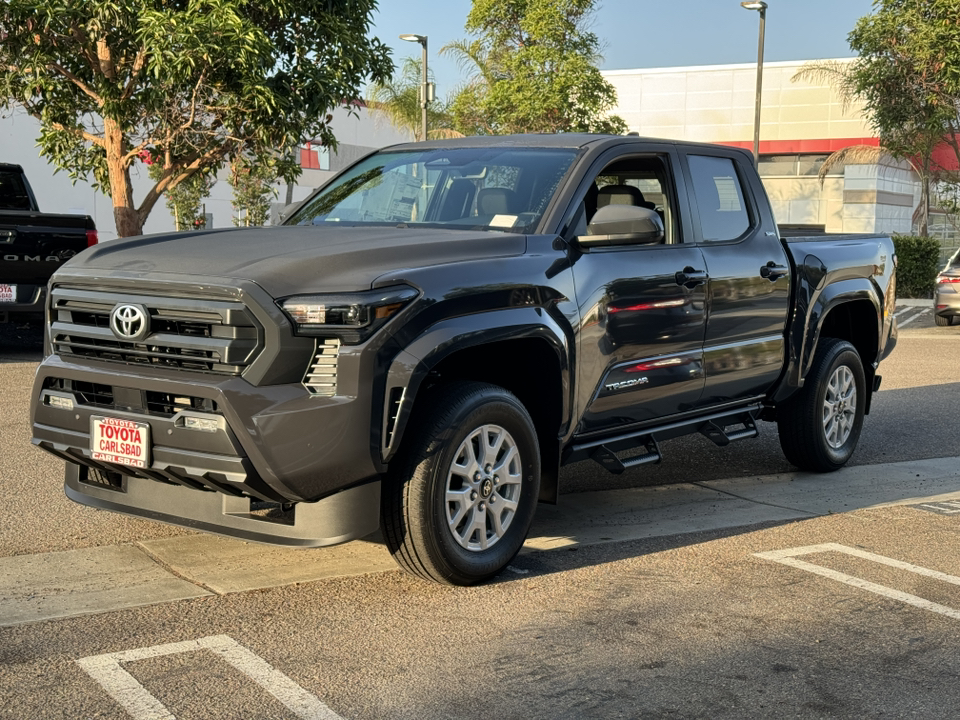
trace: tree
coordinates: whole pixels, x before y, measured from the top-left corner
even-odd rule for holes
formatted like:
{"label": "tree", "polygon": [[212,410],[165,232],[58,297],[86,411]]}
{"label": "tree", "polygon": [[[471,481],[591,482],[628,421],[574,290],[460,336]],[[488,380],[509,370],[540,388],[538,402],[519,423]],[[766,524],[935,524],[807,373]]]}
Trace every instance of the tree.
{"label": "tree", "polygon": [[[204,199],[208,197],[211,190],[216,181],[216,177],[209,171],[198,171],[165,192],[166,204],[173,215],[176,229],[180,231],[195,229],[201,217],[201,209]],[[149,151],[143,150],[139,157],[149,166],[148,175],[156,182],[162,177],[163,169],[162,165],[155,163]]]}
{"label": "tree", "polygon": [[[395,127],[409,132],[414,140],[422,139],[422,110],[420,102],[420,89],[422,85],[422,60],[411,58],[404,58],[398,72],[385,81],[372,83],[369,90],[368,103],[373,111],[384,114]],[[458,137],[462,135],[451,128],[452,119],[449,112],[449,102],[442,100],[436,100],[428,105],[428,134],[430,138]]]}
{"label": "tree", "polygon": [[[19,105],[41,122],[40,151],[75,180],[92,176],[95,186],[111,194],[118,235],[138,235],[159,197],[195,174],[215,172],[229,156],[242,153],[258,159],[273,155],[276,148],[294,148],[305,136],[335,147],[330,110],[357,98],[363,79],[385,80],[392,68],[388,49],[378,39],[367,37],[376,0],[0,0],[0,105]],[[145,149],[159,167],[157,181],[136,205],[130,175]],[[300,172],[292,154],[279,161],[278,174],[290,183]]]}
{"label": "tree", "polygon": [[599,58],[600,44],[596,35],[588,29],[595,0],[475,0],[465,27],[476,38],[450,44],[441,51],[456,56],[463,66],[472,69],[471,77],[456,95],[451,108],[456,129],[467,134],[497,134],[521,132],[596,132],[623,133],[626,128],[622,118],[607,115],[616,103],[615,88],[603,78],[595,64]]}
{"label": "tree", "polygon": [[957,136],[960,126],[960,5],[954,0],[877,0],[874,13],[860,19],[849,37],[850,46],[859,56],[849,64],[823,62],[807,64],[796,77],[830,80],[847,103],[855,98],[861,102],[882,147],[874,152],[910,162],[920,177],[923,195],[921,233],[926,235],[931,186],[956,185],[958,179],[955,171],[942,167],[933,161],[934,151],[940,147],[949,148],[960,166],[960,146]]}
{"label": "tree", "polygon": [[231,160],[230,184],[233,189],[233,204],[236,209],[243,212],[243,217],[235,217],[233,221],[236,226],[255,226],[264,225],[269,217],[271,199],[277,197],[273,183],[276,179],[276,159],[269,161],[258,160],[239,154]]}

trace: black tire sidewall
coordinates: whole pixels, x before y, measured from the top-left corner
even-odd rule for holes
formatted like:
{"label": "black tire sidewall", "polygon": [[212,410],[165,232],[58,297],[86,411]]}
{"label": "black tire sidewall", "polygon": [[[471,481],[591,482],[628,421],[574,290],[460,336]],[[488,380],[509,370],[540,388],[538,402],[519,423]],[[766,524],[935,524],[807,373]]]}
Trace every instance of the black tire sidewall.
{"label": "black tire sidewall", "polygon": [[[422,502],[428,503],[429,511],[422,515],[427,521],[424,539],[430,546],[435,559],[448,568],[452,579],[459,583],[478,582],[491,577],[504,568],[515,556],[524,542],[536,508],[539,489],[539,449],[535,430],[527,412],[515,397],[499,388],[488,386],[481,395],[467,396],[449,426],[430,442],[429,465],[425,486],[420,488]],[[449,469],[462,442],[479,427],[489,424],[498,425],[508,431],[515,441],[520,456],[523,474],[516,513],[505,533],[493,546],[483,551],[470,551],[460,545],[450,531],[446,517],[446,486]]]}
{"label": "black tire sidewall", "polygon": [[[816,435],[818,446],[817,450],[833,466],[839,468],[849,460],[857,446],[862,429],[866,398],[865,377],[861,361],[855,349],[848,342],[839,342],[826,353],[818,375],[817,387],[813,397],[814,403],[813,414],[818,423]],[[822,410],[824,405],[830,379],[840,366],[846,366],[852,371],[856,387],[857,399],[853,427],[847,440],[838,448],[834,448],[827,442],[826,433],[822,423]]]}

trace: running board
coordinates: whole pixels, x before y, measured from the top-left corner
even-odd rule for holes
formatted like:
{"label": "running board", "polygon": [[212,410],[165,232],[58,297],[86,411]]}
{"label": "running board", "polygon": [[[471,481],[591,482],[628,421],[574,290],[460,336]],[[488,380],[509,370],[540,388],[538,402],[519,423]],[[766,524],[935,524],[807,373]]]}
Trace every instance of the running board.
{"label": "running board", "polygon": [[613,474],[622,474],[626,469],[649,463],[659,464],[662,458],[658,443],[652,437],[645,445],[645,451],[638,455],[622,459],[606,446],[600,446],[591,453],[591,458]]}
{"label": "running board", "polygon": [[760,434],[756,424],[754,418],[747,414],[745,414],[734,423],[727,423],[730,425],[737,425],[742,424],[745,428],[729,432],[724,427],[713,421],[708,422],[700,429],[700,433],[713,442],[718,446],[723,447],[735,441],[756,437]]}
{"label": "running board", "polygon": [[[643,429],[610,437],[575,444],[565,456],[564,464],[591,458],[613,474],[621,474],[627,469],[641,465],[661,462],[662,456],[659,443],[664,440],[700,432],[718,446],[725,446],[733,442],[758,436],[759,432],[756,422],[763,408],[759,403],[712,414]],[[617,453],[625,452],[642,447],[642,453],[621,459]]]}

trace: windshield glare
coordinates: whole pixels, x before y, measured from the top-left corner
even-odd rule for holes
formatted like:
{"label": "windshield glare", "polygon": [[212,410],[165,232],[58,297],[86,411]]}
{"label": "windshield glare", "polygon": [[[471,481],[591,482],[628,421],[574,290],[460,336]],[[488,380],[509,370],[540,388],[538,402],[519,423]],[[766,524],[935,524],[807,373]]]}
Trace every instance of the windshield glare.
{"label": "windshield glare", "polygon": [[382,224],[410,224],[529,233],[537,226],[561,180],[576,156],[575,149],[517,148],[452,148],[436,150],[381,152],[366,158],[310,199],[287,221],[288,225],[315,225],[337,222],[355,225]]}

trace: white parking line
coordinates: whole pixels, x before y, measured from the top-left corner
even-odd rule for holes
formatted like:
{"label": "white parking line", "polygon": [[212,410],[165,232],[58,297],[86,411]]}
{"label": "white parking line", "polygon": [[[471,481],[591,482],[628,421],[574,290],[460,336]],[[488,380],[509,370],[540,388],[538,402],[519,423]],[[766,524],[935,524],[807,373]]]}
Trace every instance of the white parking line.
{"label": "white parking line", "polygon": [[894,317],[898,318],[904,314],[911,311],[911,310],[916,309],[912,306],[903,306],[899,311],[895,312]]}
{"label": "white parking line", "polygon": [[816,545],[758,553],[755,556],[807,571],[825,577],[926,610],[960,620],[960,611],[925,599],[824,567],[798,559],[797,556],[828,552],[839,552],[960,586],[960,577],[954,576],[883,556],[834,543],[825,543]]}
{"label": "white parking line", "polygon": [[912,316],[898,323],[898,327],[901,328],[905,327],[908,324],[929,312],[930,312],[930,308],[923,310]]}
{"label": "white parking line", "polygon": [[94,679],[136,720],[176,720],[175,716],[154,696],[147,691],[133,676],[121,667],[120,663],[128,663],[167,655],[204,650],[213,651],[238,670],[249,677],[300,718],[304,720],[344,720],[318,699],[257,655],[225,634],[201,639],[86,657],[75,661]]}

